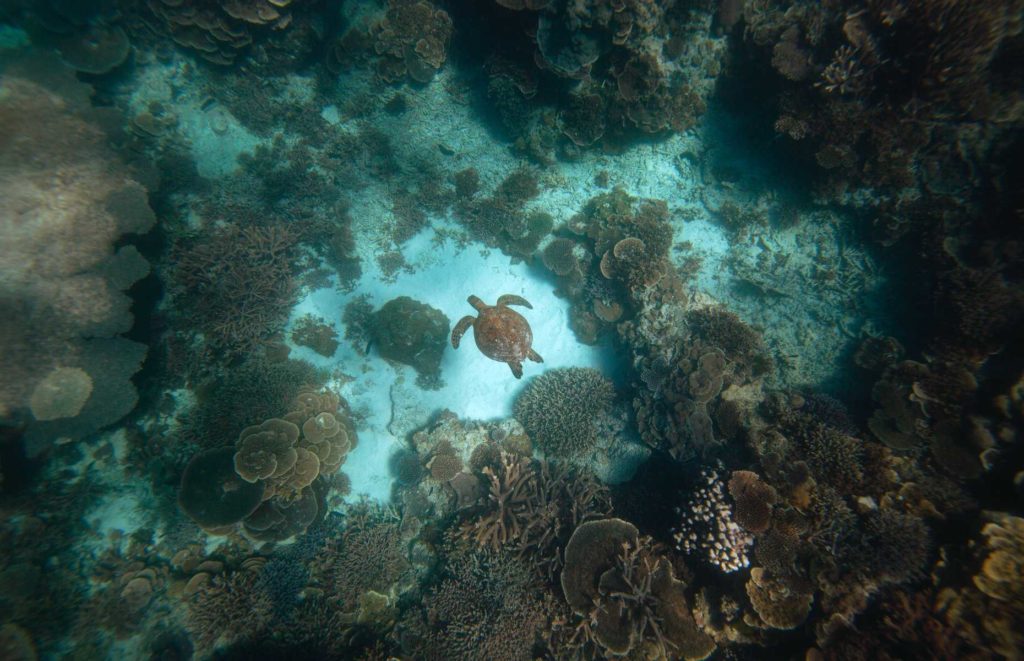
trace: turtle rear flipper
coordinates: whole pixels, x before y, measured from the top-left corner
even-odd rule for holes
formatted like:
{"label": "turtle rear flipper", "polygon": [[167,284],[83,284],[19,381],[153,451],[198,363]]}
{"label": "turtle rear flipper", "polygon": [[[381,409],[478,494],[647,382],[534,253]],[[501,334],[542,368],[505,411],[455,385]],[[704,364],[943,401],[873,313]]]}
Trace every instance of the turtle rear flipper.
{"label": "turtle rear flipper", "polygon": [[513,374],[517,379],[521,379],[523,372],[522,366],[521,362],[517,361],[508,361],[508,364]]}
{"label": "turtle rear flipper", "polygon": [[463,335],[474,323],[476,319],[475,317],[467,315],[460,320],[453,329],[451,336],[451,344],[454,349],[458,349]]}
{"label": "turtle rear flipper", "polygon": [[527,358],[533,362],[542,363],[544,362],[542,358],[536,351],[531,348],[527,354]]}
{"label": "turtle rear flipper", "polygon": [[507,294],[500,296],[497,300],[497,305],[502,306],[517,305],[532,309],[532,305],[524,298],[517,295]]}

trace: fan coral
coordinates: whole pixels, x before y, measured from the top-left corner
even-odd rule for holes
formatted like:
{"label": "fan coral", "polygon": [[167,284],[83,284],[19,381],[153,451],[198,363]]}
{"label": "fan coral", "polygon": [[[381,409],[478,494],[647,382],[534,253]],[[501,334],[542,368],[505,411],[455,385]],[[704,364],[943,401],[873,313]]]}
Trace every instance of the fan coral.
{"label": "fan coral", "polygon": [[615,397],[615,391],[611,382],[598,371],[591,368],[559,368],[545,373],[531,381],[514,403],[514,414],[534,442],[551,457],[572,458],[589,454],[598,443],[599,419],[608,413]]}
{"label": "fan coral", "polygon": [[[59,63],[41,56],[31,63],[14,64],[5,68],[0,104],[0,195],[6,201],[0,216],[0,357],[6,373],[0,388],[0,416],[21,417],[33,398],[45,420],[29,421],[25,441],[29,454],[39,454],[57,438],[79,438],[120,419],[136,405],[137,393],[129,380],[141,364],[147,348],[116,336],[132,328],[131,301],[123,292],[149,272],[149,264],[131,244],[116,248],[129,234],[145,233],[155,221],[148,204],[146,190],[112,147],[102,126],[110,125],[110,111],[90,108],[88,90]],[[74,385],[65,377],[60,387],[68,398],[62,407],[44,405],[48,393],[55,395],[53,378],[75,374]],[[81,371],[93,385],[87,395]]]}

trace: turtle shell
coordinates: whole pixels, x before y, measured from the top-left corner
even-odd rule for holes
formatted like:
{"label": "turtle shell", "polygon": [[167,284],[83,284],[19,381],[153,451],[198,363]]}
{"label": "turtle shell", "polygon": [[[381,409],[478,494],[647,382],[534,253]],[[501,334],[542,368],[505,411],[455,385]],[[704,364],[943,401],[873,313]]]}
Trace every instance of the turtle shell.
{"label": "turtle shell", "polygon": [[488,357],[500,362],[521,361],[525,359],[532,345],[532,332],[529,324],[523,316],[505,306],[492,306],[480,311],[474,325],[474,336],[478,349]]}

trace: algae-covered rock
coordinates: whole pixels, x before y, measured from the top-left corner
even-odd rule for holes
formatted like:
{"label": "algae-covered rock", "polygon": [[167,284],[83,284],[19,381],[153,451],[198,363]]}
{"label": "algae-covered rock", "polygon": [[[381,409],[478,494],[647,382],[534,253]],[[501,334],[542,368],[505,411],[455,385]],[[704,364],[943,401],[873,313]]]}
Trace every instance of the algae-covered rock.
{"label": "algae-covered rock", "polygon": [[373,316],[370,324],[373,341],[379,352],[384,358],[412,366],[418,373],[417,384],[424,388],[440,388],[440,363],[447,341],[450,325],[449,319],[439,310],[408,297],[402,296],[387,302]]}

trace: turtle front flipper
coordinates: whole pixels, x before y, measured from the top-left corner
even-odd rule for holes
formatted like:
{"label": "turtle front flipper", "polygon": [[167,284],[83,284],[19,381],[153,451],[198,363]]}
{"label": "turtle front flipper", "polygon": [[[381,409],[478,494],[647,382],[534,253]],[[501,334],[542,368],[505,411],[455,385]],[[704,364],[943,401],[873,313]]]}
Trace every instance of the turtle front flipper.
{"label": "turtle front flipper", "polygon": [[451,343],[453,348],[456,349],[459,347],[461,339],[464,334],[474,323],[476,318],[472,316],[465,316],[457,323],[452,332],[451,337]]}
{"label": "turtle front flipper", "polygon": [[515,378],[519,379],[522,377],[523,371],[521,362],[517,361],[513,361],[509,360],[508,364]]}
{"label": "turtle front flipper", "polygon": [[523,306],[529,309],[532,309],[532,305],[523,297],[516,295],[507,294],[500,296],[497,300],[497,305],[502,306],[516,305]]}
{"label": "turtle front flipper", "polygon": [[544,362],[542,358],[536,351],[531,348],[527,354],[527,358],[533,362],[542,363]]}

